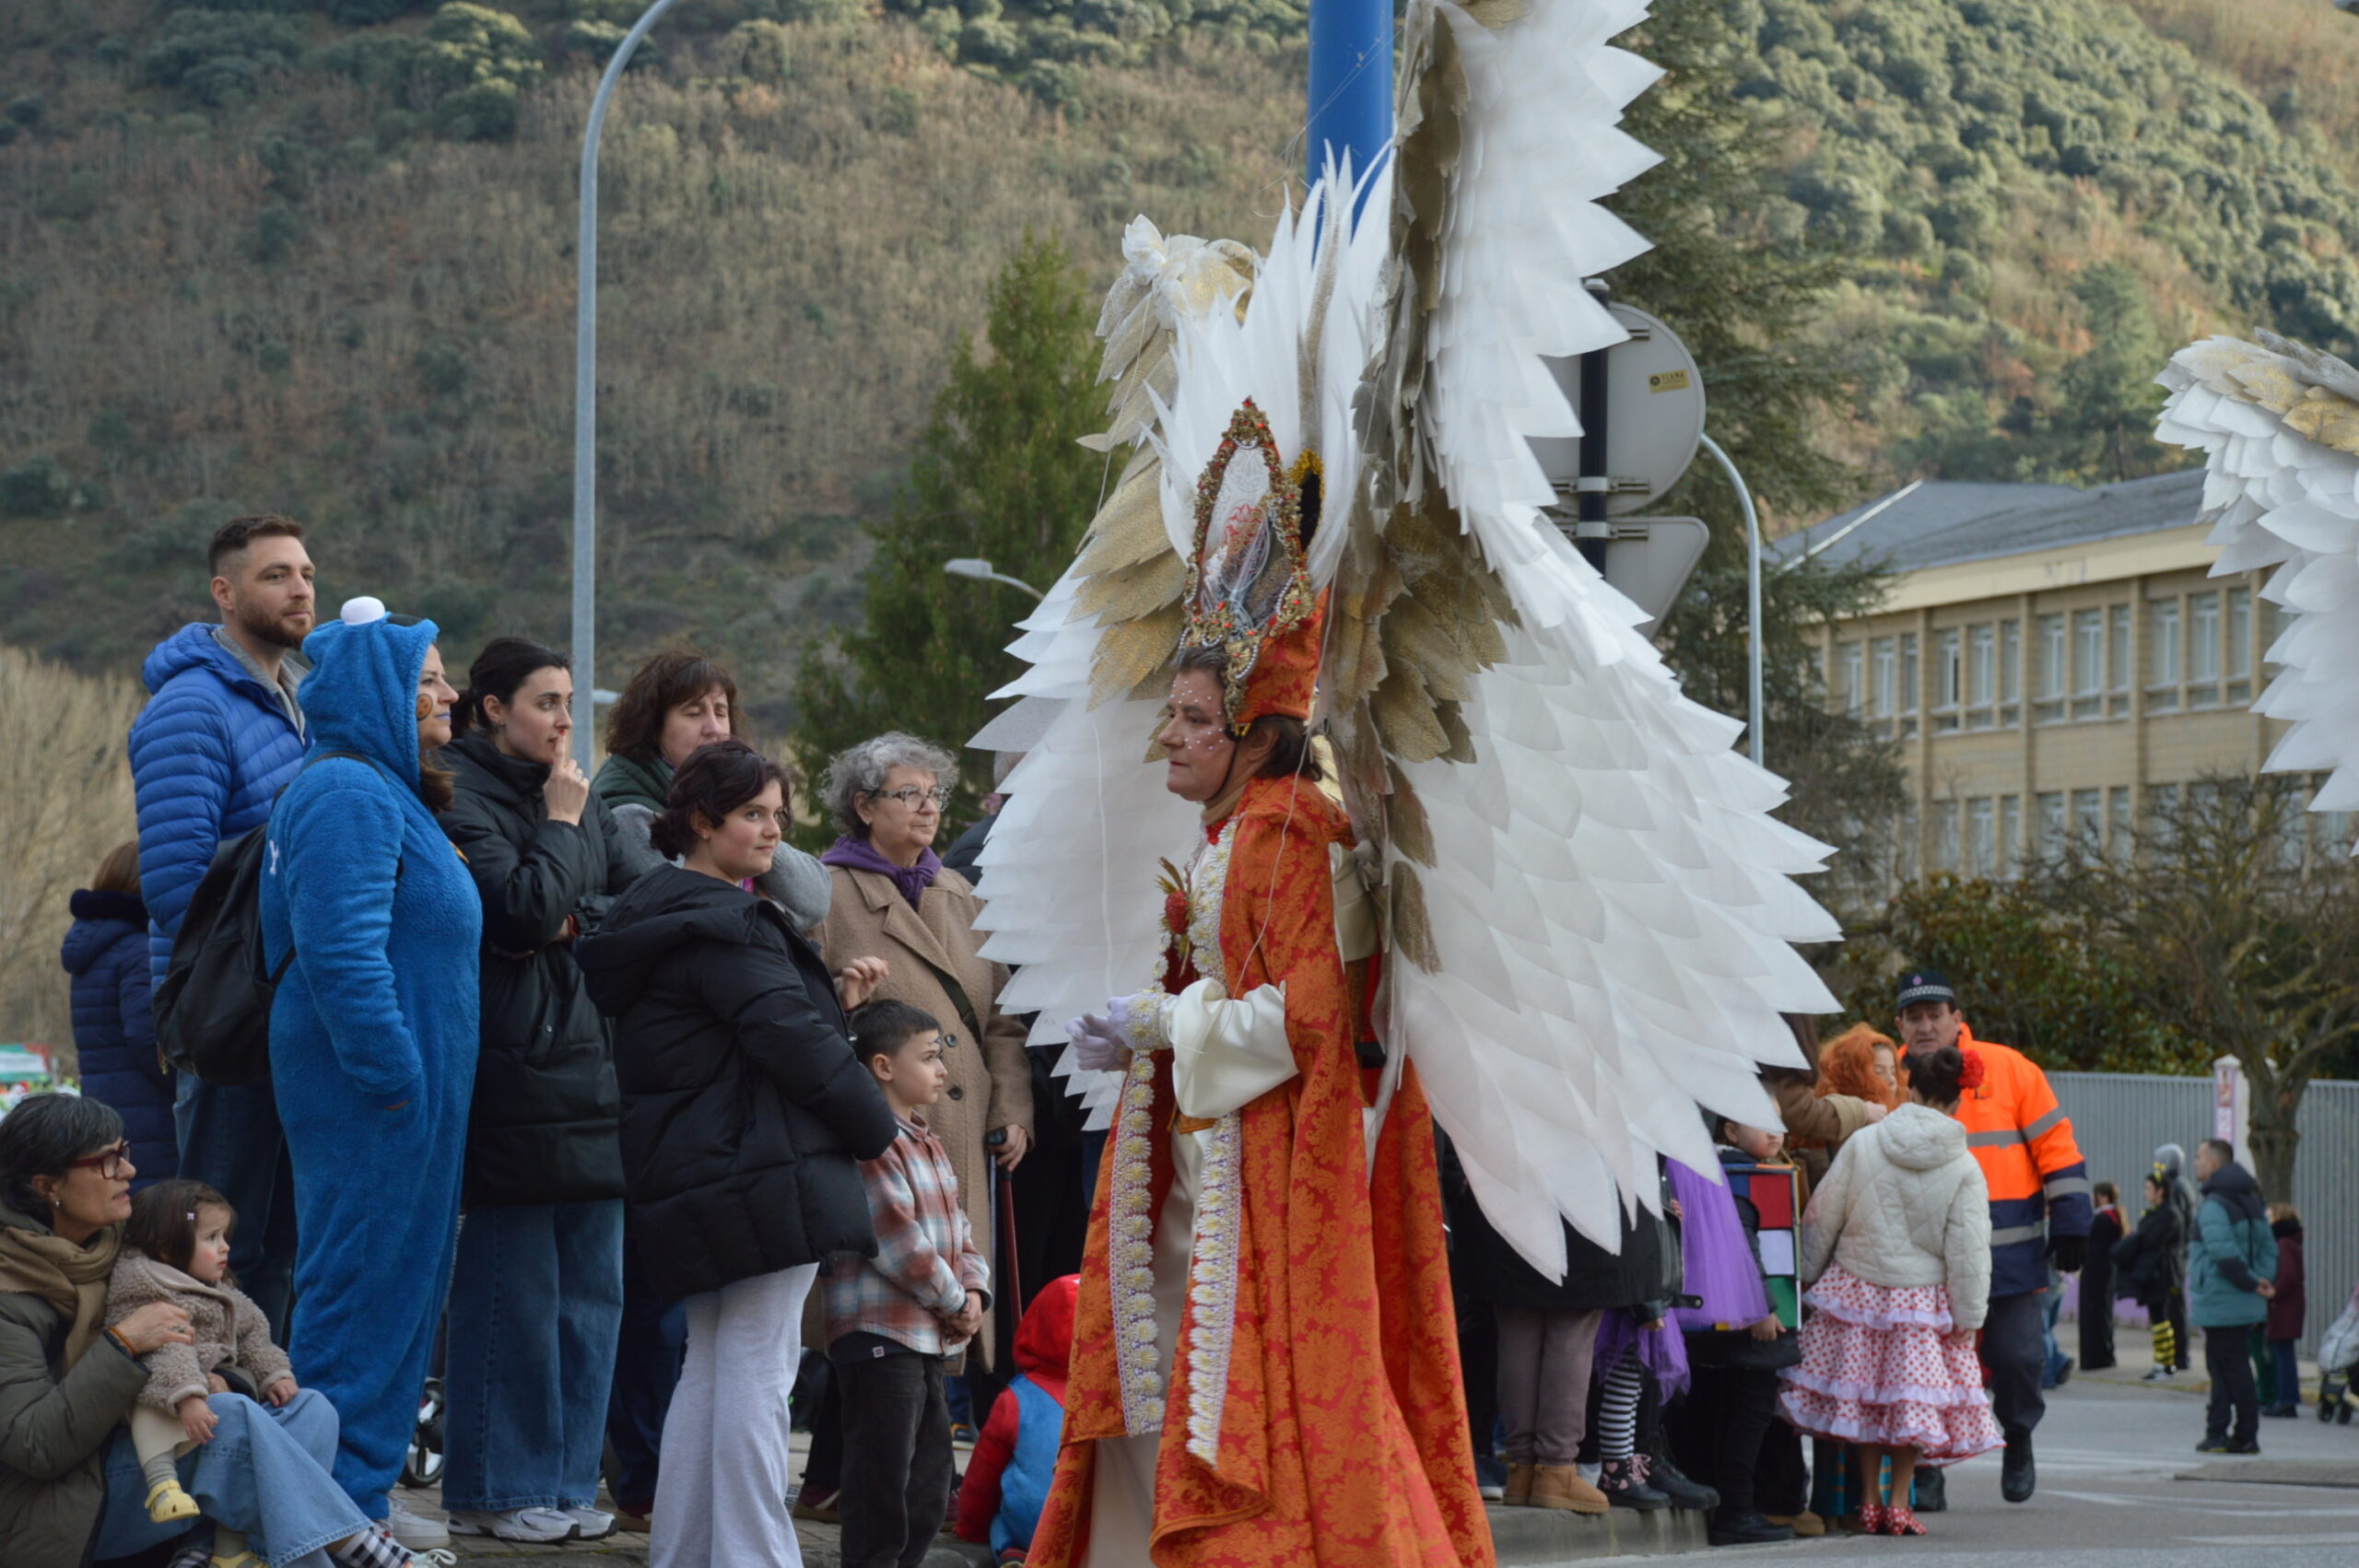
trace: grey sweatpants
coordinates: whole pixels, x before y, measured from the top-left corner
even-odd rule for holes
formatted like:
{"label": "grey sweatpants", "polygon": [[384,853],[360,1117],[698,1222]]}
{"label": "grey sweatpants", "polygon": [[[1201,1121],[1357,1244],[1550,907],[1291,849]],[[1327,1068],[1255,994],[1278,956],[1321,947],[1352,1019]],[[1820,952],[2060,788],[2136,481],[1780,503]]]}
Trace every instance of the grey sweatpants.
{"label": "grey sweatpants", "polygon": [[1504,1457],[1508,1463],[1555,1467],[1573,1466],[1583,1439],[1594,1345],[1602,1317],[1602,1312],[1545,1312],[1498,1306],[1498,1406],[1505,1432]]}

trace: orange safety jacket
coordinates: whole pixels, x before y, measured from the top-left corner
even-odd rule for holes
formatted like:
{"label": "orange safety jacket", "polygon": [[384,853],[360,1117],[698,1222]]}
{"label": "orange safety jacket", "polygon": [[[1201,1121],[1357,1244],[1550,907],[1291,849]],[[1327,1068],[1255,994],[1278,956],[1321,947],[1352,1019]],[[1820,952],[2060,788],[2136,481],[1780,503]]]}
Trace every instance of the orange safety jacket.
{"label": "orange safety jacket", "polygon": [[1982,1083],[1964,1094],[1955,1115],[1967,1131],[1967,1142],[1988,1183],[1992,1228],[1993,1272],[1989,1293],[1994,1297],[2041,1290],[2048,1284],[2047,1241],[2049,1235],[2087,1235],[2095,1219],[2086,1164],[2043,1070],[2011,1047],[1976,1039],[1962,1022],[1958,1045],[1979,1055],[1985,1071]]}

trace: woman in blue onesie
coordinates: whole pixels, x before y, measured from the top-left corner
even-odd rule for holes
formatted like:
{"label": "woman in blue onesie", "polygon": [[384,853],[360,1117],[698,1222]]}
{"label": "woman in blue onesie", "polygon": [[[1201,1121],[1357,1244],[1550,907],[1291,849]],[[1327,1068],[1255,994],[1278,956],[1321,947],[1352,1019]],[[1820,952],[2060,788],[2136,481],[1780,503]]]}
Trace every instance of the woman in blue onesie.
{"label": "woman in blue onesie", "polygon": [[[303,694],[312,751],[271,815],[260,905],[267,959],[274,967],[293,954],[276,995],[271,1027],[272,1078],[294,1164],[299,1237],[290,1355],[342,1417],[334,1475],[365,1515],[383,1520],[409,1439],[453,1257],[461,1177],[477,1046],[476,957],[482,907],[464,865],[433,813],[451,798],[449,775],[420,761],[449,741],[454,692],[444,678],[433,623],[387,616],[377,600],[358,599],[304,640],[312,669]],[[416,1520],[393,1519],[394,1535],[407,1539]]]}

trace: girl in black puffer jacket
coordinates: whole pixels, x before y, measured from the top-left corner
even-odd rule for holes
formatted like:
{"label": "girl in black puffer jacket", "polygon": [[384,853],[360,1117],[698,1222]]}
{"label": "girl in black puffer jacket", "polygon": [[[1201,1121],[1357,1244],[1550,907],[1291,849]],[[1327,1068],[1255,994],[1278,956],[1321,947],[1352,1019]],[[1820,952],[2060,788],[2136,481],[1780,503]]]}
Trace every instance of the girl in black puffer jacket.
{"label": "girl in black puffer jacket", "polygon": [[480,1051],[468,1132],[463,1224],[450,1303],[444,1500],[454,1533],[543,1542],[610,1534],[615,1520],[596,1508],[607,1396],[620,1328],[624,1180],[617,1136],[619,1107],[608,1025],[591,1000],[573,953],[626,883],[610,817],[565,749],[571,731],[572,682],[563,655],[519,638],[499,638],[483,649],[452,718],[457,733],[442,757],[454,774],[453,799],[440,819],[468,865],[485,908],[480,969]]}
{"label": "girl in black puffer jacket", "polygon": [[135,837],[118,846],[102,861],[90,887],[74,892],[69,906],[74,921],[62,945],[62,963],[70,976],[74,1035],[83,1094],[112,1108],[122,1117],[138,1174],[134,1191],[177,1175],[178,1165],[172,1081],[158,1059],[152,1001],[148,917],[140,894],[138,847]]}
{"label": "girl in black puffer jacket", "polygon": [[2172,1191],[2174,1178],[2168,1169],[2158,1164],[2144,1184],[2145,1210],[2135,1229],[2114,1245],[2115,1294],[2133,1298],[2150,1316],[2154,1363],[2144,1380],[2154,1381],[2173,1377],[2177,1339],[2170,1308],[2182,1289],[2185,1238],[2180,1208]]}
{"label": "girl in black puffer jacket", "polygon": [[597,1005],[615,1021],[632,1235],[643,1267],[659,1294],[686,1301],[687,1355],[665,1424],[650,1560],[662,1568],[764,1568],[797,1562],[787,1505],[789,1399],[799,1362],[802,1311],[821,1261],[837,1252],[873,1256],[876,1248],[856,1161],[879,1157],[896,1138],[898,1122],[846,1038],[844,1007],[863,1000],[883,971],[876,960],[858,960],[835,977],[783,914],[740,885],[769,866],[787,805],[781,771],[734,738],[694,752],[675,775],[652,836],[658,849],[684,862],[651,871],[617,901],[579,955]]}

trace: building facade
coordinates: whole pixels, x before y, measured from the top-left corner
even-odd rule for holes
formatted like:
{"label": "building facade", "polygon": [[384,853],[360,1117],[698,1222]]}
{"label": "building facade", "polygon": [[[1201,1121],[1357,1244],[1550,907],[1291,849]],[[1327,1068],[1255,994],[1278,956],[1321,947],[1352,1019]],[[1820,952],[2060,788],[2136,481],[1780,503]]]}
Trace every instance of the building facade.
{"label": "building facade", "polygon": [[[1900,746],[1914,804],[1901,826],[1903,874],[1936,870],[2001,877],[2075,838],[2107,854],[2129,853],[2159,811],[2212,775],[2259,772],[2285,725],[2250,712],[2277,627],[2261,573],[2212,579],[2200,472],[2184,472],[2085,491],[2060,486],[1930,482],[1779,541],[1779,558],[1878,559],[1893,572],[1890,592],[1875,614],[1822,627],[1821,647],[1828,700],[1848,707]],[[2350,844],[2349,823],[2330,815],[2306,818],[2289,852],[2307,855]]]}

